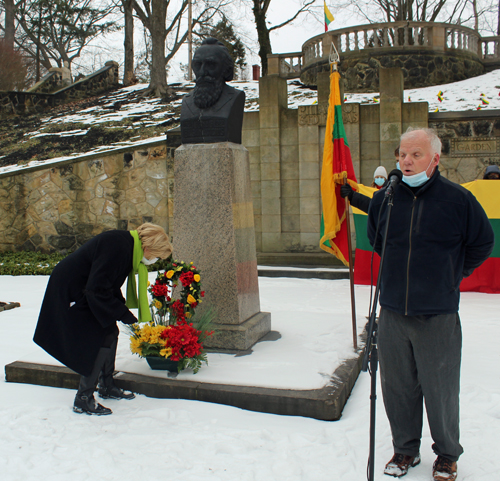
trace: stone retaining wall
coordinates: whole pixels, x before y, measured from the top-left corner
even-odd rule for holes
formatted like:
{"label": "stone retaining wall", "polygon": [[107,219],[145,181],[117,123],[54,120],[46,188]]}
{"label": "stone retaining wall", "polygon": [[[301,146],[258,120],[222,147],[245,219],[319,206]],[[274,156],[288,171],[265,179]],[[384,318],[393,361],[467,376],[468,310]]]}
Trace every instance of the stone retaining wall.
{"label": "stone retaining wall", "polygon": [[48,75],[46,89],[42,85],[37,91],[19,92],[0,92],[0,118],[9,116],[15,114],[19,114],[42,111],[47,108],[77,100],[90,97],[101,94],[114,88],[119,84],[118,73],[119,64],[115,62],[110,61],[100,70],[72,84],[53,93],[46,93],[47,89],[53,88],[53,83],[61,80],[63,78],[56,72],[50,72],[54,75]]}
{"label": "stone retaining wall", "polygon": [[[175,240],[173,228],[173,195],[174,189],[173,158],[175,149],[180,143],[180,131],[168,131],[167,142],[160,141],[117,149],[107,153],[82,156],[71,160],[0,175],[0,250],[72,251],[92,236],[108,229],[130,229],[150,220],[164,227]],[[318,103],[289,110],[286,95],[286,80],[275,76],[263,77],[260,82],[260,112],[245,112],[242,136],[243,144],[249,152],[256,248],[258,253],[320,253],[319,244],[321,212],[320,178],[327,111],[328,87],[328,73],[318,75]],[[434,127],[444,142],[440,168],[444,176],[461,183],[481,178],[487,165],[500,164],[500,111],[490,111],[429,113],[426,102],[403,103],[403,74],[391,69],[379,74],[384,78],[380,104],[343,104],[344,125],[358,182],[371,185],[375,168],[383,164],[389,173],[395,166],[393,152],[399,141],[399,135],[409,127]]]}
{"label": "stone retaining wall", "polygon": [[84,156],[78,159],[61,162],[45,168],[35,168],[0,177],[0,251],[19,250],[34,250],[44,252],[71,252],[100,232],[111,229],[132,229],[145,222],[152,222],[162,226],[168,231],[172,216],[173,174],[172,149],[168,149],[165,142],[156,142],[145,146],[132,149],[120,149],[108,154]]}

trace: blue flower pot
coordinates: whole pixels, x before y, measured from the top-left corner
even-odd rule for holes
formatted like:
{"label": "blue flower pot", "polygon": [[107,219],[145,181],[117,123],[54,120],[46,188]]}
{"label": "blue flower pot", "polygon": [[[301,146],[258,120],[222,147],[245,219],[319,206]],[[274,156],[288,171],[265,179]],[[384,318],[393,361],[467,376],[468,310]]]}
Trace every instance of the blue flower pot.
{"label": "blue flower pot", "polygon": [[156,370],[166,370],[173,373],[178,373],[178,367],[179,361],[174,361],[167,358],[161,357],[151,356],[147,356],[146,359],[151,369]]}

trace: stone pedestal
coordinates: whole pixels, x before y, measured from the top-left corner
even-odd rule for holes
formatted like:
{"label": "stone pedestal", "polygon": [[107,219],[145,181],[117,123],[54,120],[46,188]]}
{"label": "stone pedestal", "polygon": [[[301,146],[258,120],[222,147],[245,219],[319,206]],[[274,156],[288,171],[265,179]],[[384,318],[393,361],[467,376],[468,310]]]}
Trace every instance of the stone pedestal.
{"label": "stone pedestal", "polygon": [[205,341],[206,347],[234,350],[245,350],[249,348],[270,330],[270,313],[261,313],[259,295],[252,197],[251,193],[248,152],[241,144],[223,143],[181,145],[175,152],[174,169],[175,189],[173,242],[175,259],[186,262],[192,262],[201,271],[202,287],[205,292],[204,301],[199,307],[200,312],[210,306],[214,309],[219,335]]}

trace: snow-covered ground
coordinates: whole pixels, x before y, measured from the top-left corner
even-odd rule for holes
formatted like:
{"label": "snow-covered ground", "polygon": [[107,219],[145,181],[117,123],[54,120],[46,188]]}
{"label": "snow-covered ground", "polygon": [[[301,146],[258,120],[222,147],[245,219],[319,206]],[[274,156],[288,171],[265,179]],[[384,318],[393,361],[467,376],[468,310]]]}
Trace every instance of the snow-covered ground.
{"label": "snow-covered ground", "polygon": [[[0,464],[2,481],[174,480],[193,481],[215,480],[272,481],[349,481],[365,479],[369,437],[369,374],[361,373],[339,422],[326,422],[305,418],[263,414],[220,405],[192,401],[148,398],[142,395],[131,401],[110,401],[103,403],[114,410],[113,416],[99,417],[74,414],[71,409],[75,391],[47,387],[0,382]],[[324,384],[339,361],[352,355],[349,289],[347,280],[259,278],[261,309],[272,313],[272,330],[280,332],[280,340],[257,343],[252,354],[239,357],[209,353],[209,364],[196,375],[184,373],[179,376],[207,381],[307,389]],[[461,439],[465,452],[459,462],[459,480],[492,481],[498,478],[498,457],[500,425],[500,352],[496,345],[500,336],[499,295],[464,292],[460,306],[464,337],[461,398]],[[3,365],[18,360],[51,360],[31,341],[48,277],[0,277],[0,301],[20,301],[21,307],[0,313],[0,358]],[[389,481],[382,473],[383,466],[392,455],[390,432],[379,392],[377,407],[375,479]],[[429,431],[425,423],[422,447],[422,463],[411,470],[405,480],[430,481],[433,458]],[[126,334],[121,332],[117,368],[151,373],[142,360],[128,352]],[[368,309],[369,287],[356,286],[358,332],[362,330]]]}

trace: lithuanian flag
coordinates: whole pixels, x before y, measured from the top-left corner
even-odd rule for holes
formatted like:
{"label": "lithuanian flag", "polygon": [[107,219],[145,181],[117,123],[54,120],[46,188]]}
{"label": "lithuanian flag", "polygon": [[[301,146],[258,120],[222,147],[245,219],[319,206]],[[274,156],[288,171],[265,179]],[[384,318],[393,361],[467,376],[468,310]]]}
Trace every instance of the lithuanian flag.
{"label": "lithuanian flag", "polygon": [[[460,287],[461,291],[472,291],[490,293],[500,293],[500,241],[497,241],[493,251],[488,259],[468,277],[463,280]],[[354,275],[354,284],[371,285],[370,265],[372,248],[367,237],[367,215],[358,209],[352,208],[354,217],[356,236],[356,245]],[[472,192],[484,209],[489,219],[495,234],[495,239],[500,240],[500,182],[492,180],[478,180],[461,185]],[[373,266],[373,284],[377,282],[380,259],[375,252]],[[376,189],[357,184],[358,190],[362,194],[372,197]]]}
{"label": "lithuanian flag", "polygon": [[326,0],[324,0],[324,7],[325,27],[325,32],[328,31],[329,25],[333,20],[334,22],[334,18],[333,16],[329,10],[326,4]]}
{"label": "lithuanian flag", "polygon": [[321,192],[323,209],[321,221],[320,248],[333,254],[342,261],[345,265],[349,265],[349,261],[345,201],[340,195],[340,188],[346,178],[356,182],[351,156],[343,124],[339,85],[340,74],[336,71],[332,71],[330,75],[330,88],[329,105],[324,146],[321,180]]}

